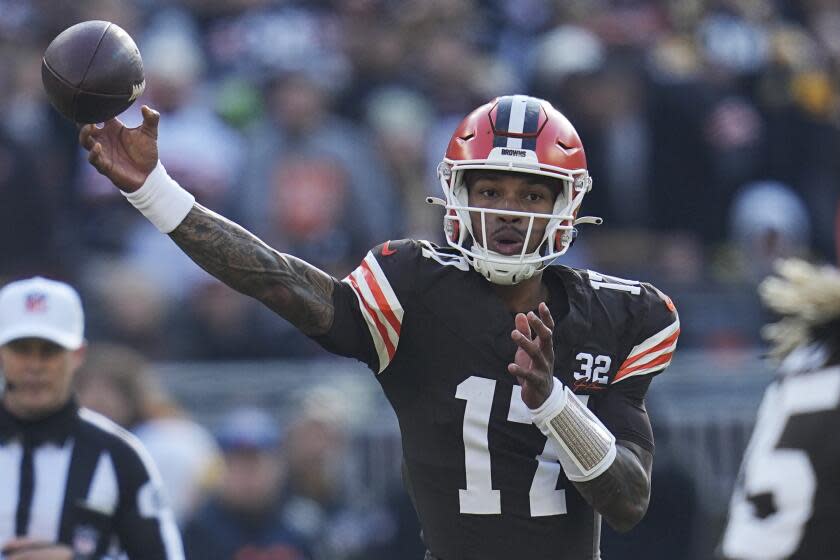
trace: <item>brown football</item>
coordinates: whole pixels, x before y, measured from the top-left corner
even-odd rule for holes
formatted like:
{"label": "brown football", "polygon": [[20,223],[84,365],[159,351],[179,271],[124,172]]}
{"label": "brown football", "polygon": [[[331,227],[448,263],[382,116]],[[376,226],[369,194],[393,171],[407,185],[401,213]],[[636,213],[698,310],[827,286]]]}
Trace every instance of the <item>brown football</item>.
{"label": "brown football", "polygon": [[115,24],[105,21],[92,20],[79,23],[70,27],[55,37],[46,50],[42,62],[42,81],[51,103],[60,113],[74,122],[83,123],[99,123],[115,117],[129,107],[145,88],[145,84],[142,61],[138,47],[128,33]]}

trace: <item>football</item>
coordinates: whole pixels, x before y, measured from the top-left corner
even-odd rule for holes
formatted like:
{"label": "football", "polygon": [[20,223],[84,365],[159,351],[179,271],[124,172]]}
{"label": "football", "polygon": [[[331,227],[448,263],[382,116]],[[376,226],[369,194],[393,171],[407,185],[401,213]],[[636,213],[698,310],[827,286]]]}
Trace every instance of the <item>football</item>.
{"label": "football", "polygon": [[117,25],[110,22],[94,20],[78,23],[63,31],[48,46],[42,60],[42,81],[50,102],[63,115],[76,123],[98,123],[111,119],[129,107],[145,88],[143,65],[139,50],[130,35]]}

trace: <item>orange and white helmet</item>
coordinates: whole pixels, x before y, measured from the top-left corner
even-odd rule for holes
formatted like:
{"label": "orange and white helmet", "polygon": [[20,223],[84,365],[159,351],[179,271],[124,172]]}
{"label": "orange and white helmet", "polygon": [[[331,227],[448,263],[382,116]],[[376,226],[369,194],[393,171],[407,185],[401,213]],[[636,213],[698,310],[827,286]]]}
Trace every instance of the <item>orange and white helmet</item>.
{"label": "orange and white helmet", "polygon": [[[445,206],[444,231],[449,245],[461,252],[472,267],[493,283],[509,285],[519,283],[545,268],[568,249],[576,234],[574,226],[578,223],[601,223],[601,219],[590,217],[576,218],[584,196],[591,188],[592,181],[587,171],[584,150],[580,138],[569,120],[545,100],[522,95],[500,97],[476,109],[462,121],[451,138],[444,158],[438,167],[438,175],[446,200],[431,198],[430,202]],[[475,169],[528,173],[559,179],[562,186],[551,214],[487,209],[469,206],[467,189],[464,179],[464,171]],[[528,228],[520,255],[503,255],[483,247],[472,228],[470,212],[480,213],[483,231],[482,239],[487,239],[485,214],[503,214],[528,218]],[[534,252],[526,254],[535,219],[548,219],[541,243]]]}

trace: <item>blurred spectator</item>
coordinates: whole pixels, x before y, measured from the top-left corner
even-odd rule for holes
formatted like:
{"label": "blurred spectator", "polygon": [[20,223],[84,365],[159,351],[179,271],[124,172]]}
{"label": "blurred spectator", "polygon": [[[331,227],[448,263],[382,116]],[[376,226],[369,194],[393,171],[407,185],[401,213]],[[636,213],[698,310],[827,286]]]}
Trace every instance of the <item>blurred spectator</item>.
{"label": "blurred spectator", "polygon": [[375,136],[376,146],[388,166],[393,184],[399,189],[401,206],[404,210],[405,221],[402,230],[407,237],[436,240],[441,236],[439,212],[431,209],[425,200],[429,194],[437,195],[437,187],[427,174],[428,164],[425,159],[425,141],[434,116],[431,106],[420,93],[403,88],[387,87],[373,92],[368,100],[366,115],[367,121]]}
{"label": "blurred spectator", "polygon": [[279,497],[284,481],[286,468],[281,434],[273,417],[261,409],[239,408],[225,415],[218,428],[216,435],[224,455],[225,469],[219,489],[188,523],[183,534],[188,558],[212,560],[304,560],[313,558],[305,539],[288,526],[282,518],[283,505]]}
{"label": "blurred spectator", "polygon": [[367,132],[330,113],[329,93],[307,75],[298,73],[277,78],[267,90],[268,118],[257,125],[250,133],[251,146],[245,181],[239,199],[241,220],[272,245],[281,247],[339,276],[349,271],[358,256],[393,232],[400,217],[399,207],[380,157],[372,148]]}
{"label": "blurred spectator", "polygon": [[171,339],[169,325],[171,309],[166,294],[151,276],[157,269],[135,265],[125,260],[91,259],[85,261],[81,274],[85,293],[89,295],[91,305],[96,311],[91,318],[91,338],[127,345],[139,351],[149,359],[159,359],[171,353],[177,340]]}
{"label": "blurred spectator", "polygon": [[0,128],[0,254],[4,255],[0,261],[0,276],[19,276],[35,270],[49,270],[47,263],[54,262],[55,252],[56,206],[48,188],[37,179],[34,163],[24,149],[10,138]]}
{"label": "blurred spectator", "polygon": [[420,544],[419,525],[413,512],[406,512],[407,504],[396,500],[391,504],[349,503],[346,486],[348,461],[347,438],[347,410],[342,393],[328,387],[316,387],[307,392],[289,428],[287,450],[289,469],[289,481],[285,494],[285,508],[284,517],[288,523],[317,543],[317,558],[327,560],[366,560],[396,549],[424,550]]}
{"label": "blurred spectator", "polygon": [[167,337],[178,341],[179,347],[173,351],[176,357],[195,360],[240,360],[276,357],[295,358],[322,354],[323,350],[313,340],[299,335],[298,331],[277,322],[275,315],[255,300],[244,298],[214,278],[206,275],[193,281],[189,296],[180,309],[172,331],[167,332]]}
{"label": "blurred spectator", "polygon": [[79,371],[75,381],[80,404],[106,416],[121,426],[135,433],[144,444],[158,466],[168,497],[177,520],[181,523],[191,514],[217,476],[220,458],[215,442],[207,430],[189,419],[163,390],[152,375],[143,357],[127,347],[103,343],[90,345],[86,362]]}
{"label": "blurred spectator", "polygon": [[741,272],[745,281],[755,284],[771,272],[773,264],[777,259],[796,256],[803,257],[808,251],[811,232],[810,218],[803,202],[787,185],[772,181],[762,181],[745,185],[736,195],[729,217],[730,234],[738,254]]}

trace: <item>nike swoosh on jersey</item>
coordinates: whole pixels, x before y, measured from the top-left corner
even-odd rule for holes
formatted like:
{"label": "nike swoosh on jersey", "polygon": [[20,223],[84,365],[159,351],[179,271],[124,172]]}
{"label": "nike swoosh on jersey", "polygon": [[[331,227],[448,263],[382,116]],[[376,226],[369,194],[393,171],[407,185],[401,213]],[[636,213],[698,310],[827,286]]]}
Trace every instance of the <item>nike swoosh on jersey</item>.
{"label": "nike swoosh on jersey", "polygon": [[381,255],[384,256],[389,256],[395,254],[398,250],[390,248],[390,240],[384,244],[381,251]]}

